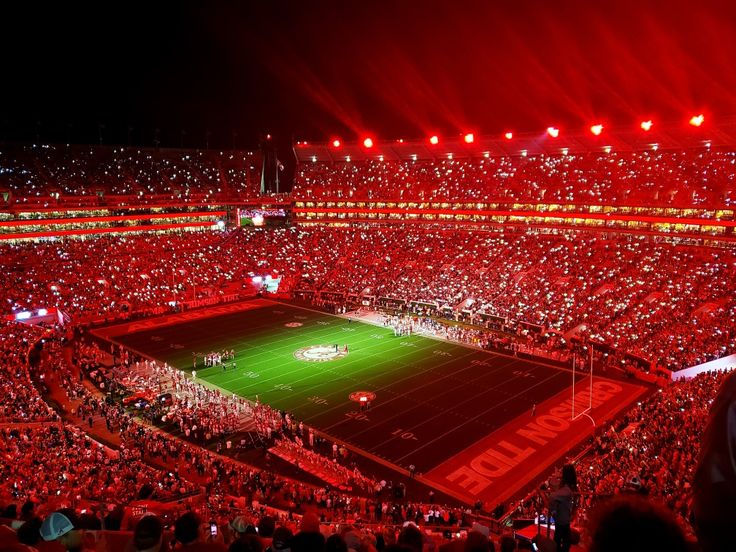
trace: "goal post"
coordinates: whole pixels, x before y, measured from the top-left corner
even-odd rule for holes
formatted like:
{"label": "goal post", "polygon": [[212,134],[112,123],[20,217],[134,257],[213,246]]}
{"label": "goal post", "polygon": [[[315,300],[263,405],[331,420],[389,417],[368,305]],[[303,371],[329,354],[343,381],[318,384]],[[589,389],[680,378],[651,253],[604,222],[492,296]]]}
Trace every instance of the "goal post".
{"label": "goal post", "polygon": [[[593,360],[593,346],[589,343],[589,372],[588,381],[582,380],[582,392],[578,384],[576,388],[576,379],[578,359],[577,355],[573,352],[572,381],[572,397],[571,422],[585,415],[592,423],[595,427],[595,422],[590,414],[592,407],[594,367]],[[581,393],[579,398],[575,392]]]}

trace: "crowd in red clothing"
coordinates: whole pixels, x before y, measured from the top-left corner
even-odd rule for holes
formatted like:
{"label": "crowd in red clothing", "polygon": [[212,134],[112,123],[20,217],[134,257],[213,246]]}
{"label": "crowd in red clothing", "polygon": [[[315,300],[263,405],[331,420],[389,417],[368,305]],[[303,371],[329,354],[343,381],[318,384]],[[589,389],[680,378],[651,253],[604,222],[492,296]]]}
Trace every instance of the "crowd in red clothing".
{"label": "crowd in red clothing", "polygon": [[731,292],[736,281],[736,258],[729,248],[678,245],[641,238],[607,238],[585,235],[552,235],[374,228],[340,229],[328,228],[284,229],[145,236],[111,237],[30,245],[0,245],[0,252],[9,268],[0,275],[0,300],[13,311],[57,306],[77,321],[170,311],[184,300],[237,293],[249,287],[253,275],[276,274],[283,277],[282,288],[400,299],[404,302],[419,301],[439,309],[447,307],[452,313],[466,311],[482,321],[488,316],[531,323],[550,331],[602,343],[627,351],[671,369],[692,366],[734,351],[736,300]]}
{"label": "crowd in red clothing", "polygon": [[27,362],[29,353],[36,342],[42,339],[47,335],[46,331],[42,328],[15,323],[0,321],[0,395],[4,398],[0,402],[0,423],[20,423],[52,421],[57,419],[56,414],[41,397],[32,383]]}
{"label": "crowd in red clothing", "polygon": [[[357,498],[334,489],[318,488],[285,479],[272,473],[248,467],[140,424],[121,408],[91,394],[67,368],[56,373],[75,401],[81,401],[82,424],[89,412],[108,418],[108,427],[120,432],[123,447],[117,452],[97,444],[71,425],[54,421],[52,426],[3,429],[0,439],[2,454],[15,460],[3,468],[3,497],[6,502],[30,499],[48,506],[83,501],[125,504],[140,496],[142,488],[153,488],[158,498],[185,496],[203,485],[205,493],[193,507],[206,516],[224,516],[241,498],[244,510],[257,512],[261,505],[274,505],[288,511],[310,506],[320,510],[326,521],[350,518],[428,521],[440,509],[452,519],[460,519],[461,513],[437,508],[433,504],[395,506],[380,495]],[[683,519],[688,519],[691,476],[707,411],[722,376],[703,375],[691,381],[675,383],[626,414],[619,425],[596,438],[593,455],[580,461],[578,472],[583,499],[592,504],[597,497],[629,491],[647,493],[663,501]],[[24,394],[17,394],[14,410],[29,413],[27,420],[55,421],[56,417],[42,402],[29,374],[26,360],[34,338],[44,337],[40,330],[16,324],[3,325],[5,368],[0,383],[8,390],[22,380],[27,383]],[[42,365],[64,366],[63,347],[54,341],[41,360]],[[85,347],[79,352],[92,369],[96,355]],[[149,465],[159,461],[176,466],[172,473]],[[150,371],[150,381],[171,376]],[[120,367],[121,373],[131,373],[131,369]]]}
{"label": "crowd in red clothing", "polygon": [[156,496],[162,499],[181,495],[194,489],[191,484],[152,468],[142,461],[142,451],[132,447],[113,451],[91,440],[84,434],[68,425],[35,428],[5,429],[0,440],[3,456],[13,459],[4,471],[4,479],[12,488],[11,493],[39,503],[49,502],[75,504],[83,500],[124,504],[138,497],[141,488],[145,485],[155,488]]}
{"label": "crowd in red clothing", "polygon": [[[632,352],[671,368],[693,365],[725,355],[734,349],[734,330],[728,322],[736,305],[730,295],[736,277],[733,251],[723,248],[697,248],[650,241],[644,238],[605,238],[582,235],[567,236],[503,233],[362,228],[352,229],[279,230],[283,239],[280,254],[270,258],[265,268],[300,276],[296,287],[321,292],[339,292],[367,297],[391,297],[407,302],[417,301],[451,309],[536,324],[554,331],[602,342]],[[252,236],[238,236],[238,244],[246,247]],[[283,264],[284,253],[293,253],[291,264]]]}
{"label": "crowd in red clothing", "polygon": [[[146,426],[126,412],[120,404],[92,393],[69,364],[65,354],[68,347],[47,332],[43,332],[48,341],[44,349],[44,356],[34,370],[36,384],[52,368],[53,374],[47,377],[59,381],[76,407],[70,414],[80,420],[77,426],[62,421],[46,406],[48,415],[33,418],[47,425],[6,429],[0,432],[0,454],[13,461],[3,464],[0,503],[7,504],[31,501],[40,513],[65,505],[90,508],[97,513],[97,523],[115,509],[141,498],[157,500],[187,496],[203,487],[206,493],[188,499],[188,506],[207,516],[223,519],[239,509],[257,515],[265,505],[275,506],[285,511],[298,511],[305,507],[318,508],[324,520],[364,519],[401,521],[405,519],[420,520],[434,512],[452,512],[451,520],[461,513],[430,504],[418,506],[406,504],[397,507],[385,500],[383,486],[362,488],[362,497],[334,489],[316,487],[283,478],[273,473],[247,466]],[[110,449],[92,440],[83,433],[88,417],[103,417],[109,430],[120,432],[121,444],[118,450]],[[94,347],[84,346],[76,349],[76,361],[88,376],[98,371],[94,363],[103,356]],[[25,381],[29,394],[19,398],[13,406],[20,411],[28,411],[28,404],[44,403],[30,378]],[[22,325],[12,324],[3,327],[4,336],[37,334],[39,330]],[[171,375],[150,370],[146,384],[150,387]],[[108,373],[125,377],[135,372],[135,365],[128,367],[122,364]],[[17,338],[17,352],[27,351],[32,346],[30,341]],[[117,389],[110,379],[97,379],[103,390]],[[28,371],[25,355],[18,354],[13,362]],[[4,386],[14,378],[14,373],[2,374],[1,382]],[[171,471],[162,470],[161,465],[170,465]],[[362,479],[358,474],[352,473],[353,480]]]}
{"label": "crowd in red clothing", "polygon": [[[326,517],[352,512],[361,504],[336,491],[348,489],[364,497],[362,516],[368,515],[368,505],[364,498],[383,491],[382,487],[353,468],[348,468],[318,452],[318,441],[311,429],[296,421],[289,415],[257,402],[253,404],[243,399],[207,389],[193,378],[165,365],[144,361],[107,371],[107,377],[92,378],[101,390],[143,389],[152,390],[153,397],[170,389],[174,401],[167,410],[151,408],[140,417],[153,422],[167,422],[161,427],[170,431],[177,429],[184,440],[172,438],[167,433],[142,424],[134,418],[136,411],[125,411],[119,403],[112,403],[94,395],[72,375],[72,370],[66,367],[61,349],[55,342],[50,348],[52,356],[60,368],[60,379],[70,398],[81,403],[78,409],[98,413],[104,417],[108,428],[119,430],[126,448],[141,451],[144,457],[176,462],[176,472],[186,479],[200,481],[208,489],[207,496],[249,496],[248,505],[254,501],[293,509],[302,504],[318,505],[327,511]],[[213,428],[221,426],[223,419],[234,415],[251,417],[261,429],[268,427],[268,444],[272,444],[272,438],[279,438],[275,448],[293,453],[297,446],[302,469],[312,473],[311,466],[319,466],[321,475],[328,464],[329,482],[335,490],[315,488],[250,468],[219,455],[189,444],[206,445],[212,440],[218,441],[217,452],[226,454],[235,450],[233,426],[217,433]],[[194,405],[205,400],[213,408],[185,409],[191,417],[183,418],[183,404]],[[76,348],[89,359],[89,346]],[[95,365],[87,365],[85,369],[90,376],[95,370]],[[84,422],[85,416],[77,412]],[[225,447],[218,446],[230,441]]]}
{"label": "crowd in red clothing", "polygon": [[[197,442],[206,443],[213,439],[220,439],[224,436],[233,433],[238,427],[239,414],[247,409],[245,401],[234,396],[227,396],[218,390],[209,389],[200,384],[193,378],[167,365],[161,366],[156,363],[146,361],[137,363],[131,370],[145,388],[156,390],[155,396],[160,396],[166,393],[172,393],[171,405],[166,409],[165,422],[175,425],[183,435]],[[121,381],[125,385],[125,378]]]}
{"label": "crowd in red clothing", "polygon": [[[728,208],[733,206],[736,152],[704,149],[571,154],[563,155],[496,156],[428,161],[372,161],[337,163],[305,162],[298,167],[292,198],[296,200],[325,199],[512,202],[679,207],[684,208]],[[260,160],[252,152],[146,149],[123,147],[45,145],[5,146],[0,151],[0,190],[12,193],[6,202],[35,204],[42,198],[48,207],[63,204],[64,199],[91,197],[127,197],[129,203],[143,203],[167,198],[185,202],[194,200],[206,202],[258,196],[260,189]]]}
{"label": "crowd in red clothing", "polygon": [[10,191],[16,204],[45,198],[52,207],[67,198],[98,195],[102,203],[104,196],[125,196],[144,203],[147,199],[167,197],[184,201],[195,197],[209,202],[232,196],[253,197],[259,194],[261,164],[255,155],[247,152],[144,149],[119,147],[44,145],[10,146],[6,145],[0,151],[0,190]]}
{"label": "crowd in red clothing", "polygon": [[161,309],[172,301],[202,297],[220,290],[237,278],[242,279],[241,267],[234,263],[223,263],[220,258],[222,252],[218,246],[224,237],[221,233],[203,232],[195,233],[117,237],[102,237],[97,239],[24,245],[3,244],[0,248],[8,269],[0,277],[4,303],[13,311],[63,304],[62,309],[78,321],[117,316],[129,312]]}
{"label": "crowd in red clothing", "polygon": [[663,151],[593,153],[561,155],[499,156],[470,159],[445,159],[433,161],[373,161],[340,163],[306,162],[299,167],[293,195],[295,199],[304,200],[315,199],[427,201],[454,201],[576,203],[588,205],[633,205],[696,208],[733,206],[734,199],[734,167],[736,163],[736,153],[731,151],[687,150]]}
{"label": "crowd in red clothing", "polygon": [[[96,238],[83,240],[1,245],[0,300],[8,313],[57,306],[76,322],[168,312],[195,298],[220,298],[247,289],[254,275],[279,274],[285,287],[346,303],[350,294],[367,303],[385,297],[426,314],[449,316],[480,324],[492,317],[504,320],[506,330],[516,328],[512,320],[539,326],[539,336],[554,334],[555,348],[574,337],[605,344],[676,370],[735,352],[736,256],[727,248],[682,245],[636,236],[544,235],[532,232],[483,232],[357,227],[351,228],[291,228]],[[174,499],[204,490],[189,506],[219,520],[237,504],[254,515],[264,504],[293,512],[314,506],[328,522],[353,519],[455,523],[462,512],[429,504],[394,504],[373,481],[320,455],[299,425],[279,447],[306,468],[327,462],[335,482],[356,480],[358,495],[303,484],[240,463],[196,446],[232,433],[240,415],[253,415],[262,434],[284,427],[284,416],[262,404],[255,407],[208,391],[175,370],[156,367],[141,376],[124,353],[112,379],[93,374],[102,360],[93,349],[78,349],[76,362],[99,385],[139,384],[173,396],[167,422],[189,439],[188,443],[145,425],[116,402],[108,402],[81,383],[57,341],[41,350],[32,344],[51,337],[42,329],[3,321],[0,326],[0,423],[15,425],[0,429],[0,447],[3,503],[31,500],[49,507],[86,501],[123,505],[152,490],[158,499]],[[301,166],[294,199],[530,201],[707,208],[731,208],[736,153],[719,151],[680,151],[450,160],[435,162],[373,162],[331,165],[317,163]],[[582,499],[587,508],[601,497],[629,492],[647,494],[662,501],[683,520],[689,520],[692,474],[708,408],[723,376],[708,375],[672,384],[631,410],[616,426],[596,437],[592,452],[577,465]],[[1,151],[0,188],[25,197],[96,194],[183,197],[189,193],[246,194],[255,192],[248,155],[228,159],[229,154],[29,147]],[[29,355],[38,355],[67,391],[82,429],[95,415],[104,417],[108,430],[119,432],[122,446],[116,451],[94,442],[73,424],[62,422],[41,396],[44,379],[30,371]],[[481,330],[453,329],[446,337],[482,344]],[[541,499],[534,497],[519,510],[541,510]],[[160,465],[173,464],[171,473]]]}
{"label": "crowd in red clothing", "polygon": [[[14,323],[2,325],[0,335],[4,350],[3,370],[0,374],[0,385],[5,393],[3,403],[3,427],[0,431],[0,456],[4,458],[2,465],[2,486],[0,496],[5,501],[21,498],[44,504],[78,504],[82,501],[113,501],[124,503],[136,497],[143,486],[155,487],[157,497],[164,498],[193,490],[192,485],[155,470],[142,461],[142,451],[134,447],[125,448],[115,451],[93,441],[80,430],[71,425],[61,422],[58,415],[42,398],[36,385],[45,385],[40,371],[32,379],[27,358],[39,339],[52,341],[53,335],[41,329]],[[47,367],[56,360],[45,351],[39,363]],[[63,377],[62,373],[52,377]]]}

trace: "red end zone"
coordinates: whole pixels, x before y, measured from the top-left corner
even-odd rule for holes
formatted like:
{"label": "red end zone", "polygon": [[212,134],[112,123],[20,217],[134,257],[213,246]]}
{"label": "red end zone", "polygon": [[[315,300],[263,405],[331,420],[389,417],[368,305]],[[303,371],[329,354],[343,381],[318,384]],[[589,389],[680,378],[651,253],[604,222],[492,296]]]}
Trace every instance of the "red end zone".
{"label": "red end zone", "polygon": [[189,321],[234,313],[243,311],[256,309],[279,304],[269,300],[260,298],[251,300],[209,307],[151,318],[93,329],[91,334],[107,339],[124,334],[128,334],[150,329],[183,323]]}
{"label": "red end zone", "polygon": [[[493,504],[505,501],[546,470],[573,447],[590,434],[593,428],[590,418],[582,416],[572,422],[572,397],[570,388],[537,406],[535,414],[522,415],[433,469],[424,476],[428,484],[469,503],[479,500]],[[647,389],[641,386],[604,379],[593,382],[591,416],[598,426],[640,396]],[[576,393],[576,410],[586,408],[589,403],[589,392]]]}

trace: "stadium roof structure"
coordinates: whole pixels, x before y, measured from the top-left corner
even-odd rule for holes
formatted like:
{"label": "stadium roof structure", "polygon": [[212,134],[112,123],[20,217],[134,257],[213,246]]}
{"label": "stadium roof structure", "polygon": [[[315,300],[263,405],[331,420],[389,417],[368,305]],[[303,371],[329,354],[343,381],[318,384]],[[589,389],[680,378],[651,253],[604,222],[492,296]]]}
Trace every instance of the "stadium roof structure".
{"label": "stadium roof structure", "polygon": [[639,127],[622,129],[605,127],[598,136],[590,131],[567,132],[563,126],[557,138],[551,138],[546,129],[536,133],[514,133],[512,140],[503,136],[476,135],[473,143],[466,143],[461,135],[440,138],[438,144],[431,144],[429,139],[384,141],[373,138],[373,147],[366,148],[361,141],[341,142],[338,148],[333,145],[332,141],[323,143],[300,142],[295,145],[296,158],[301,162],[338,162],[376,160],[394,161],[405,160],[437,160],[459,158],[537,155],[557,155],[599,152],[603,153],[629,151],[664,150],[736,147],[736,118],[713,124],[708,121],[704,125],[696,127],[687,123],[653,124],[651,130],[645,131]]}

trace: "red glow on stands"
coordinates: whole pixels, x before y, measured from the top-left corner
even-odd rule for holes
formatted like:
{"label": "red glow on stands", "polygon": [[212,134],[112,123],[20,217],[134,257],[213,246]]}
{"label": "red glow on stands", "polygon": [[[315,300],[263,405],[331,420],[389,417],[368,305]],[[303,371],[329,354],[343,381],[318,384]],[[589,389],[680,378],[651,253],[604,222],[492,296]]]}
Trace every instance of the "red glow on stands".
{"label": "red glow on stands", "polygon": [[368,148],[372,148],[374,144],[373,140],[369,137],[368,137],[364,139],[363,143],[364,147]]}
{"label": "red glow on stands", "polygon": [[703,123],[704,121],[704,117],[703,113],[698,115],[694,116],[689,120],[689,124],[696,127],[700,127]]}
{"label": "red glow on stands", "polygon": [[645,131],[649,131],[652,128],[653,124],[652,120],[645,120],[647,121],[642,121],[640,125],[641,129]]}
{"label": "red glow on stands", "polygon": [[334,139],[332,142],[332,146],[335,148],[339,148],[341,145],[341,141],[338,139]]}
{"label": "red glow on stands", "polygon": [[591,133],[597,136],[598,136],[602,133],[603,129],[603,125],[601,124],[597,124],[590,127],[590,129]]}
{"label": "red glow on stands", "polygon": [[472,144],[474,141],[474,135],[473,133],[469,133],[465,135],[464,138],[465,143],[470,144]]}
{"label": "red glow on stands", "polygon": [[56,229],[48,231],[29,232],[0,234],[0,241],[35,238],[81,235],[141,232],[162,231],[177,229],[183,229],[191,227],[211,228],[214,224],[210,221],[199,222],[197,221],[188,221],[179,223],[128,226],[122,227],[110,227],[79,229],[65,230]]}
{"label": "red glow on stands", "polygon": [[437,145],[439,142],[439,137],[436,135],[434,135],[429,138],[429,142],[433,145]]}
{"label": "red glow on stands", "polygon": [[[163,219],[182,218],[174,216],[172,213],[153,213],[151,214],[121,215],[107,216],[94,216],[81,218],[60,218],[36,220],[24,219],[10,220],[0,221],[0,228],[34,226],[53,227],[59,225],[74,224],[83,221],[89,223],[101,223],[143,221],[154,221],[158,219]],[[226,211],[203,211],[199,212],[186,213],[186,217],[197,218],[224,217],[228,214]]]}
{"label": "red glow on stands", "polygon": [[506,132],[504,135],[505,139],[510,140],[513,138],[513,133],[511,132]]}
{"label": "red glow on stands", "polygon": [[560,131],[558,128],[554,127],[548,127],[547,130],[547,134],[551,137],[556,139],[559,135]]}

